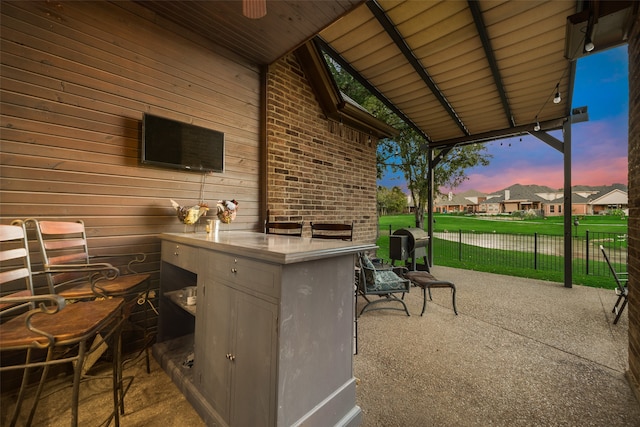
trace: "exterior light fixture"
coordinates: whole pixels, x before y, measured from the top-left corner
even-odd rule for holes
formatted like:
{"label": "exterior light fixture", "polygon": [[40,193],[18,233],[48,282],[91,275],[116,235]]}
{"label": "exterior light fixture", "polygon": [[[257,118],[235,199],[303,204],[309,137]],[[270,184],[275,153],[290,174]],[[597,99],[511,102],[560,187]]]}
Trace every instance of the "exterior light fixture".
{"label": "exterior light fixture", "polygon": [[541,127],[537,117],[536,118],[536,125],[534,127],[534,131],[540,131]]}
{"label": "exterior light fixture", "polygon": [[595,46],[591,39],[589,35],[588,34],[585,38],[584,50],[587,52],[590,52],[594,50]]}
{"label": "exterior light fixture", "polygon": [[556,86],[556,90],[555,95],[553,101],[556,104],[560,103],[562,99],[561,96],[559,89],[559,82]]}

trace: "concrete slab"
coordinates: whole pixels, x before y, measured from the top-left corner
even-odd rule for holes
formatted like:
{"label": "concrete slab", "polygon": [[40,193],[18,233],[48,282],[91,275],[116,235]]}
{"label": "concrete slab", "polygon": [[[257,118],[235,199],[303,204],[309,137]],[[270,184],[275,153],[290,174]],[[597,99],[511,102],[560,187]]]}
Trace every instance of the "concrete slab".
{"label": "concrete slab", "polygon": [[[557,283],[440,267],[434,267],[433,272],[436,277],[454,282],[457,288],[458,317],[452,312],[450,289],[435,289],[424,316],[419,316],[422,305],[421,291],[415,288],[405,298],[412,316],[396,311],[386,310],[366,312],[359,320],[359,354],[354,357],[354,373],[360,382],[356,389],[358,403],[363,410],[363,427],[482,426],[640,426],[640,407],[626,379],[628,344],[628,320],[625,312],[617,325],[612,325],[613,317],[610,311],[615,301],[614,291],[577,286],[567,289]],[[126,398],[126,412],[121,421],[122,426],[204,426],[203,422],[153,359],[151,374],[146,374],[142,357],[127,363],[125,373],[136,378]],[[69,418],[68,403],[70,388],[59,389],[71,381],[68,377],[49,382],[48,390],[57,390],[42,402],[36,415],[37,426],[67,425]],[[107,380],[82,384],[81,425],[99,425],[110,406],[110,384]],[[5,393],[2,398],[0,425],[6,425],[14,396]],[[365,301],[359,298],[360,309]]]}

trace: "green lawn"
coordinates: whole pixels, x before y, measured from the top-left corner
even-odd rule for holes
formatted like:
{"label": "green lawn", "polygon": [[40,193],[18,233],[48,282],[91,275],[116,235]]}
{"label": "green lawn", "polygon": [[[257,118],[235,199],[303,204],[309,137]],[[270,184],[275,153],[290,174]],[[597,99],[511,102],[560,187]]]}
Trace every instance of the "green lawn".
{"label": "green lawn", "polygon": [[[513,252],[491,250],[463,245],[462,252],[474,254],[468,257],[437,256],[446,252],[442,245],[452,244],[438,239],[434,239],[434,263],[438,265],[523,277],[560,282],[564,281],[563,267],[564,262],[562,257],[538,255],[540,269],[512,266]],[[535,233],[563,236],[563,217],[531,220],[522,220],[498,219],[490,217],[485,218],[457,215],[438,214],[434,216],[435,223],[434,232],[444,231],[455,232],[461,230],[470,232],[531,235]],[[600,232],[622,235],[627,234],[627,219],[610,216],[579,216],[578,236],[583,239],[588,229],[590,236]],[[379,221],[380,236],[376,243],[379,247],[377,254],[380,258],[389,259],[389,233],[400,228],[416,227],[413,215],[394,215],[381,217]],[[584,274],[584,260],[574,259],[573,283],[595,287],[614,288],[614,278]],[[607,266],[603,263],[596,267],[592,265],[598,261],[592,261],[591,269],[598,271],[607,271]],[[572,227],[572,236],[576,235],[575,227]],[[478,259],[483,259],[482,263],[474,262]],[[523,258],[531,254],[522,254]]]}
{"label": "green lawn", "polygon": [[[552,217],[529,220],[517,220],[507,216],[501,217],[489,216],[485,217],[444,214],[434,214],[434,231],[468,231],[510,234],[532,234],[563,235],[563,217]],[[587,230],[591,232],[608,232],[621,234],[627,234],[628,219],[611,216],[577,216],[579,223],[577,230],[578,236],[584,236]],[[415,227],[414,215],[391,215],[380,217],[378,226],[382,230],[388,230],[390,225],[393,230],[408,227]],[[576,227],[572,226],[572,235],[576,236]]]}

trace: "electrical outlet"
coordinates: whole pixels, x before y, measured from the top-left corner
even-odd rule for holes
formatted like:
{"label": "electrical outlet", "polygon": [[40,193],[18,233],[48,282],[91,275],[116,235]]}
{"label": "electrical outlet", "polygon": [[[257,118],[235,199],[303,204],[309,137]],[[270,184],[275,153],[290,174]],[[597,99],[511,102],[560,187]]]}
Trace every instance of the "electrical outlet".
{"label": "electrical outlet", "polygon": [[155,298],[156,296],[156,291],[154,290],[150,290],[148,294],[148,298],[151,299]]}

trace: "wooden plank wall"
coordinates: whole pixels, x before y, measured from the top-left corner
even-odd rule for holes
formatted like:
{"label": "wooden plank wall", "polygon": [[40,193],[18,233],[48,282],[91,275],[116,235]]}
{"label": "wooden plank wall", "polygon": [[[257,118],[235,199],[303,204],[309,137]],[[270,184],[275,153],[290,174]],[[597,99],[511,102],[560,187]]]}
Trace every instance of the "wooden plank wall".
{"label": "wooden plank wall", "polygon": [[[158,287],[159,233],[184,231],[168,199],[187,205],[196,204],[202,197],[213,206],[218,199],[236,198],[240,203],[239,214],[231,229],[258,229],[259,183],[260,69],[188,32],[162,20],[146,9],[129,2],[3,2],[1,6],[1,34],[0,221],[6,224],[19,217],[83,219],[88,229],[91,250],[97,253],[120,253],[145,252],[150,256],[142,270],[153,273],[153,286]],[[225,172],[209,175],[140,165],[141,122],[143,111],[225,132]]]}

